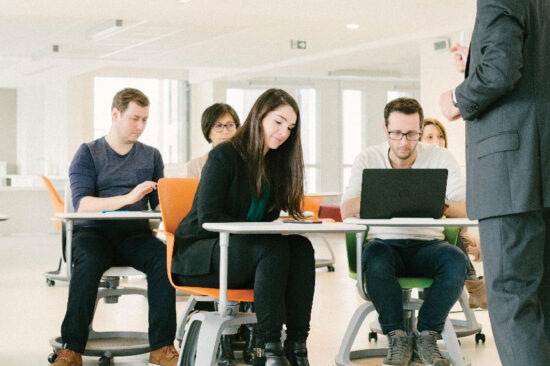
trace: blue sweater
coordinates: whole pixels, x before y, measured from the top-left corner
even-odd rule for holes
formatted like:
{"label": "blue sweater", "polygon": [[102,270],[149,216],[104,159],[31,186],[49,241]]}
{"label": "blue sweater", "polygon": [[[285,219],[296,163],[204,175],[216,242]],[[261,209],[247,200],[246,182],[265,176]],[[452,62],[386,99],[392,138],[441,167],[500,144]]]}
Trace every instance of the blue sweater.
{"label": "blue sweater", "polygon": [[[76,153],[69,168],[69,175],[74,209],[77,211],[82,198],[87,196],[100,197],[109,197],[127,194],[137,185],[145,181],[157,181],[163,177],[164,166],[160,152],[156,148],[137,142],[133,146],[127,154],[121,155],[115,152],[103,137],[91,142],[82,144]],[[76,221],[74,226],[99,227],[115,227],[120,229],[132,231],[136,230],[149,229],[147,220],[133,220],[93,221]],[[139,211],[148,209],[148,202],[153,210],[159,203],[157,190],[155,190],[138,202],[121,208],[121,210]]]}

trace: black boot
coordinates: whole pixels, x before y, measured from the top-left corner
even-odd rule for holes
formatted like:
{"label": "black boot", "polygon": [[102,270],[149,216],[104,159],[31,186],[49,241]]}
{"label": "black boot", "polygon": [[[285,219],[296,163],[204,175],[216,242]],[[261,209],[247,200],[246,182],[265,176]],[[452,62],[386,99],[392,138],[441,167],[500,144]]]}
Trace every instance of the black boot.
{"label": "black boot", "polygon": [[255,356],[253,359],[253,366],[291,366],[284,354],[284,350],[280,342],[267,342],[264,348],[255,348]]}
{"label": "black boot", "polygon": [[233,351],[232,346],[232,335],[221,335],[217,358],[217,364],[220,366],[235,366],[236,362]]}
{"label": "black boot", "polygon": [[246,364],[253,365],[253,359],[255,354],[256,332],[256,324],[246,324],[245,327],[246,331],[242,334],[245,338],[245,345],[243,351],[243,359]]}
{"label": "black boot", "polygon": [[308,359],[307,354],[306,342],[300,342],[290,341],[286,340],[285,343],[285,351],[287,358],[289,361],[291,366],[310,366]]}

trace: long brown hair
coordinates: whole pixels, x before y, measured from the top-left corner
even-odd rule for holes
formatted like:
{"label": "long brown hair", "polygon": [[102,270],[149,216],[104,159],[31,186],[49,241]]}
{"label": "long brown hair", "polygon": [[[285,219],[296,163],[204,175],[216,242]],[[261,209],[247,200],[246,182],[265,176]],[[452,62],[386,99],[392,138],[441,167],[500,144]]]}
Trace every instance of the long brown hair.
{"label": "long brown hair", "polygon": [[[270,209],[286,210],[294,218],[303,218],[301,207],[304,195],[303,186],[303,180],[304,166],[300,134],[300,115],[298,106],[293,97],[283,90],[279,89],[268,89],[255,102],[242,127],[238,129],[231,141],[248,166],[251,190],[256,198],[260,198],[262,193],[262,186],[267,178],[271,187],[272,197],[272,203]],[[286,141],[276,149],[270,150],[264,157],[264,150],[265,138],[263,130],[263,121],[267,114],[285,105],[290,106],[296,114],[296,124]]]}

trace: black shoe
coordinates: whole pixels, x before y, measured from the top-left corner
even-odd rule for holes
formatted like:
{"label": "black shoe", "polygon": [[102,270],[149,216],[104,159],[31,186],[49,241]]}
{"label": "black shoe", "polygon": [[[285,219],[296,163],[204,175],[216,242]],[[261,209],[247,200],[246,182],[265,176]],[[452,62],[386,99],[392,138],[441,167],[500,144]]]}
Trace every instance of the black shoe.
{"label": "black shoe", "polygon": [[255,355],[253,359],[253,366],[291,366],[284,354],[284,350],[280,342],[267,342],[264,348],[255,348]]}
{"label": "black shoe", "polygon": [[218,350],[217,361],[218,366],[235,366],[236,362],[233,351],[232,346],[232,335],[221,335],[220,342]]}
{"label": "black shoe", "polygon": [[246,331],[241,334],[245,338],[245,343],[243,351],[243,359],[246,364],[253,365],[253,361],[255,353],[256,335],[256,324],[246,324],[245,327]]}
{"label": "black shoe", "polygon": [[285,343],[285,351],[287,358],[289,361],[291,366],[311,366],[308,360],[307,353],[306,342],[300,342],[290,341],[286,340]]}

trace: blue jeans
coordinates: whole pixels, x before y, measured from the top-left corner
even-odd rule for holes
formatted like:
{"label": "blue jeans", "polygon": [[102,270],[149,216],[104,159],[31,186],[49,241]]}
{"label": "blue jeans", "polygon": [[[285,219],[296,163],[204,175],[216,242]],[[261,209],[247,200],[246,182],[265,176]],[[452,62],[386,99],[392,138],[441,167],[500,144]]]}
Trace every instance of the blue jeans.
{"label": "blue jeans", "polygon": [[367,292],[379,315],[379,321],[384,334],[400,329],[405,330],[403,318],[402,290],[397,280],[398,277],[426,277],[435,279],[432,285],[426,292],[423,304],[419,312],[417,327],[418,331],[429,330],[441,333],[446,319],[450,310],[461,295],[465,281],[468,264],[468,260],[465,254],[455,246],[441,240],[434,240],[428,241],[403,239],[397,240],[384,240],[375,238],[363,248],[362,257],[362,262]]}

